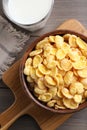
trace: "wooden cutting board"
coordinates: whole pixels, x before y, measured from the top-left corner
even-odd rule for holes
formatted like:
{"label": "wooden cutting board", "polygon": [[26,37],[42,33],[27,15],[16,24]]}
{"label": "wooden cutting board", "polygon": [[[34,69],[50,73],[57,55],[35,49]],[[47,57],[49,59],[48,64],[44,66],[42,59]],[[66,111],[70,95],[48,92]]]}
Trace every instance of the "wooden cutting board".
{"label": "wooden cutting board", "polygon": [[[73,114],[59,114],[50,112],[41,108],[30,99],[28,97],[23,90],[20,83],[19,76],[19,67],[20,61],[18,61],[4,73],[3,78],[4,83],[11,89],[15,96],[15,100],[13,104],[4,112],[0,114],[0,130],[7,130],[14,122],[15,121],[21,116],[25,114],[28,114],[32,116],[37,122],[41,129],[42,130],[54,130],[59,126]],[[81,24],[81,23],[74,19],[69,19],[71,20],[66,21],[56,29],[68,29],[76,31],[85,35],[86,37],[87,35],[87,31]]]}

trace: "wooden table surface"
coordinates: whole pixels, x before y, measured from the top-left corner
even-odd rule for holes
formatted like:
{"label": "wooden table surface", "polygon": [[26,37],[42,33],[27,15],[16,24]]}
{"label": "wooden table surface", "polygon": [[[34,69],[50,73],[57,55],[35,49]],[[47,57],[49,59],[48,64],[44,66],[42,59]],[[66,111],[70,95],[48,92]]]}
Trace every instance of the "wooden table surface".
{"label": "wooden table surface", "polygon": [[[40,30],[36,32],[31,33],[31,35],[30,42],[31,42],[37,38],[37,37],[46,32],[52,31],[53,30],[59,25],[66,20],[73,18],[77,19],[78,20],[87,28],[87,0],[55,0],[54,5],[54,7],[51,15],[44,29]],[[59,130],[63,130],[67,129],[72,130],[86,130],[87,128],[87,108],[83,110],[77,113],[76,113],[63,124],[58,128],[56,129]],[[3,82],[4,81],[0,80],[0,112],[3,112],[5,110],[13,103],[14,99],[14,95],[12,93]],[[40,130],[35,121],[30,117],[26,115],[19,119],[13,124],[9,130]],[[24,49],[17,58],[18,59],[22,56],[24,51],[26,50],[27,46],[26,44],[26,47]],[[3,15],[1,3],[1,0],[0,1],[0,14],[2,14]]]}

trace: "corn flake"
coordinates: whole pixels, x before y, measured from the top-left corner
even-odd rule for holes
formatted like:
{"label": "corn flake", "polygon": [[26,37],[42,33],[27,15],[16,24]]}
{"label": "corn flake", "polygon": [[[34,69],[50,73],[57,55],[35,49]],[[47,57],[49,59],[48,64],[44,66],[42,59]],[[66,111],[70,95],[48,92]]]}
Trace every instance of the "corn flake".
{"label": "corn flake", "polygon": [[54,87],[49,89],[49,93],[53,94],[52,95],[52,97],[55,97],[57,93],[57,89],[58,88]]}
{"label": "corn flake", "polygon": [[59,49],[56,53],[56,55],[57,59],[61,60],[61,59],[65,58],[66,54],[62,49]]}
{"label": "corn flake", "polygon": [[30,66],[32,63],[32,58],[28,58],[25,63],[25,67],[28,66]]}
{"label": "corn flake", "polygon": [[71,95],[75,95],[77,93],[77,89],[75,85],[74,87],[73,83],[71,86],[70,84],[69,90],[71,94]]}
{"label": "corn flake", "polygon": [[66,58],[65,57],[62,61],[61,59],[61,66],[64,71],[69,71],[72,67],[72,62]]}
{"label": "corn flake", "polygon": [[71,109],[75,109],[79,107],[77,106],[80,104],[77,103],[72,99],[63,98],[63,102],[66,107],[67,108]]}
{"label": "corn flake", "polygon": [[74,75],[73,77],[73,72],[71,71],[69,71],[65,74],[64,79],[65,84],[70,85],[72,82]]}
{"label": "corn flake", "polygon": [[42,61],[42,59],[40,55],[36,55],[33,59],[33,67],[35,68],[39,67],[38,66]]}
{"label": "corn flake", "polygon": [[30,70],[30,74],[31,78],[35,80],[36,82],[37,79],[36,72],[35,68],[31,67]]}
{"label": "corn flake", "polygon": [[87,78],[87,68],[83,68],[85,69],[79,70],[77,71],[78,75],[83,78]]}
{"label": "corn flake", "polygon": [[75,35],[71,35],[69,38],[69,42],[70,46],[76,48],[77,46],[76,40],[76,36]]}
{"label": "corn flake", "polygon": [[52,69],[52,68],[56,68],[56,66],[57,62],[54,60],[52,61],[47,64],[47,68]]}
{"label": "corn flake", "polygon": [[82,94],[84,92],[84,88],[83,84],[79,82],[76,82],[71,84],[71,88],[74,88],[72,87],[76,88],[76,92],[79,94]]}
{"label": "corn flake", "polygon": [[50,85],[51,85],[55,86],[56,84],[56,82],[51,76],[47,75],[45,77],[45,81]]}
{"label": "corn flake", "polygon": [[77,37],[76,40],[76,42],[79,47],[80,48],[84,50],[87,50],[87,46],[86,42],[84,42],[81,38]]}
{"label": "corn flake", "polygon": [[46,93],[48,91],[45,89],[41,89],[36,86],[35,85],[34,90],[35,93],[40,95]]}
{"label": "corn flake", "polygon": [[70,99],[74,96],[72,96],[67,88],[63,88],[61,91],[64,96],[65,97],[69,99]]}
{"label": "corn flake", "polygon": [[36,76],[39,78],[43,77],[44,75],[40,72],[38,68],[36,70]]}
{"label": "corn flake", "polygon": [[52,94],[50,93],[44,93],[40,95],[39,95],[38,99],[44,102],[49,102],[52,98]]}
{"label": "corn flake", "polygon": [[46,87],[45,86],[42,78],[39,78],[37,82],[38,86],[38,88],[42,89],[46,89]]}
{"label": "corn flake", "polygon": [[54,106],[56,102],[56,100],[52,100],[48,102],[47,105],[47,106],[51,107],[55,107]]}
{"label": "corn flake", "polygon": [[79,80],[81,81],[80,82],[84,85],[84,89],[86,89],[87,91],[87,78],[83,78]]}
{"label": "corn flake", "polygon": [[75,49],[73,50],[72,48],[71,51],[69,51],[68,55],[72,61],[76,61],[80,60],[80,56],[77,50]]}
{"label": "corn flake", "polygon": [[58,89],[58,90],[57,94],[58,98],[63,98],[64,97],[61,91],[61,89]]}
{"label": "corn flake", "polygon": [[76,94],[73,98],[76,103],[81,103],[82,99],[82,95],[80,95]]}
{"label": "corn flake", "polygon": [[30,56],[35,56],[41,53],[42,53],[42,49],[38,49],[38,50],[31,51],[29,55]]}
{"label": "corn flake", "polygon": [[64,42],[61,49],[63,50],[66,55],[70,52],[70,46],[65,42]]}
{"label": "corn flake", "polygon": [[49,43],[49,40],[47,36],[46,38],[45,38],[39,42],[38,43],[37,42],[36,49],[43,49],[45,45]]}
{"label": "corn flake", "polygon": [[74,68],[75,69],[79,70],[80,69],[84,69],[87,65],[87,61],[85,60],[81,59],[77,61],[72,63],[72,64]]}
{"label": "corn flake", "polygon": [[66,34],[63,36],[64,40],[64,41],[68,42],[71,35],[72,34]]}
{"label": "corn flake", "polygon": [[30,69],[33,67],[29,66],[26,66],[24,69],[24,74],[28,76],[30,75]]}
{"label": "corn flake", "polygon": [[43,74],[49,74],[50,72],[47,68],[47,67],[42,64],[39,64],[38,66],[38,70]]}
{"label": "corn flake", "polygon": [[55,105],[55,109],[65,109],[67,108],[63,105],[64,106],[60,106],[56,104]]}
{"label": "corn flake", "polygon": [[49,36],[49,41],[51,42],[55,42],[55,36]]}
{"label": "corn flake", "polygon": [[55,38],[55,43],[57,48],[61,48],[62,45],[64,41],[64,38],[58,35],[56,35]]}
{"label": "corn flake", "polygon": [[27,76],[27,80],[28,82],[33,83],[34,82],[32,78],[30,77],[32,76]]}

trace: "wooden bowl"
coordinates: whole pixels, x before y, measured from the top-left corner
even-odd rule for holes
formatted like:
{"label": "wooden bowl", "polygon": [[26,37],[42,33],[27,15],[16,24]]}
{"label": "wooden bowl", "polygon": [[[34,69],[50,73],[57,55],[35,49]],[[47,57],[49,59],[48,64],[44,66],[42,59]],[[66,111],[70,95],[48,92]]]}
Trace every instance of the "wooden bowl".
{"label": "wooden bowl", "polygon": [[43,104],[45,103],[41,103],[34,95],[29,87],[29,86],[25,78],[25,76],[23,72],[25,63],[29,55],[29,54],[34,48],[38,42],[42,40],[46,37],[51,35],[55,35],[54,36],[58,34],[59,35],[63,35],[68,33],[69,34],[73,34],[80,37],[82,39],[86,42],[87,42],[87,37],[86,37],[83,35],[79,33],[73,31],[67,30],[56,30],[45,34],[41,36],[36,40],[32,43],[30,44],[29,42],[29,46],[27,50],[23,56],[21,61],[20,64],[20,81],[22,86],[24,90],[28,96],[30,98],[37,104],[41,107],[49,111],[57,113],[72,113],[80,110],[87,107],[87,101],[86,101],[80,105],[79,106],[78,108],[73,110],[71,109],[63,109],[65,110],[60,109],[56,110],[54,108],[50,108],[47,106]]}

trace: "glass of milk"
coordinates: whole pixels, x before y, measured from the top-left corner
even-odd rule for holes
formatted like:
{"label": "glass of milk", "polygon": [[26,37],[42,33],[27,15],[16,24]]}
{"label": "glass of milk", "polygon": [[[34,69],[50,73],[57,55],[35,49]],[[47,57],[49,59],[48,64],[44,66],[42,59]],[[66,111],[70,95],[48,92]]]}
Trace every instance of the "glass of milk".
{"label": "glass of milk", "polygon": [[9,19],[14,23],[21,27],[31,31],[34,31],[39,29],[45,26],[46,23],[51,13],[54,1],[55,0],[2,0],[2,3],[4,12]]}

